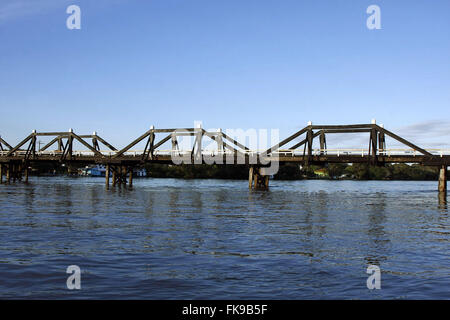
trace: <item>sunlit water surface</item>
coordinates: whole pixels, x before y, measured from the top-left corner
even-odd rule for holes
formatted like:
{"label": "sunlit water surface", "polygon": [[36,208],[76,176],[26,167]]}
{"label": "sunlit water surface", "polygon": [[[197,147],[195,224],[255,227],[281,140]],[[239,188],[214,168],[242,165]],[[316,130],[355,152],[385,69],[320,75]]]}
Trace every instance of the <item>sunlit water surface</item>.
{"label": "sunlit water surface", "polygon": [[[250,192],[246,181],[156,179],[135,179],[133,191],[122,187],[105,191],[103,178],[32,178],[30,184],[0,185],[0,298],[32,298],[209,299],[381,299],[389,298],[424,299],[450,299],[450,265],[449,256],[450,222],[447,206],[438,200],[437,182],[364,181],[271,181],[270,192]],[[368,264],[381,267],[381,290],[369,290],[366,285]],[[68,265],[78,265],[81,269],[81,290],[67,290]]]}

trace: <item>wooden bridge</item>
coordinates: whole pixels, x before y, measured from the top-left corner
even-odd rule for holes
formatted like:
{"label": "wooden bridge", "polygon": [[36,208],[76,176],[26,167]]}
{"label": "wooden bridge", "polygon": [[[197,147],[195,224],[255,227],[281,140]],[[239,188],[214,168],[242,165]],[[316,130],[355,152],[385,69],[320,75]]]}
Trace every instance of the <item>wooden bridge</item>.
{"label": "wooden bridge", "polygon": [[[67,168],[92,164],[100,164],[106,167],[106,184],[109,188],[110,172],[112,175],[112,185],[132,183],[132,169],[148,163],[179,164],[218,164],[229,165],[244,164],[249,166],[249,188],[268,189],[269,179],[267,168],[273,164],[296,163],[304,165],[331,163],[366,163],[376,166],[381,166],[390,163],[414,163],[440,167],[439,184],[439,191],[446,192],[446,183],[447,167],[450,163],[450,150],[438,149],[424,149],[378,125],[374,121],[370,124],[336,125],[314,125],[310,123],[304,128],[266,150],[251,150],[240,142],[229,136],[220,129],[213,132],[198,128],[157,129],[153,127],[120,150],[95,133],[91,135],[78,135],[71,129],[67,132],[33,132],[14,147],[0,137],[0,183],[3,183],[3,176],[6,176],[6,182],[21,180],[28,182],[29,169],[39,163],[67,164]],[[349,134],[352,133],[366,133],[368,146],[358,149],[335,149],[327,148],[327,137],[332,134]],[[178,139],[184,136],[192,136],[195,143],[188,149],[180,149]],[[386,145],[387,136],[402,145],[404,149],[389,149]],[[214,140],[214,149],[201,148],[205,138]],[[38,139],[46,138],[50,141],[41,148],[37,147]],[[142,150],[132,149],[139,144],[146,144]],[[172,145],[169,149],[162,150],[162,146]],[[100,149],[100,145],[104,146],[105,150]],[[74,149],[78,145],[82,149]]]}

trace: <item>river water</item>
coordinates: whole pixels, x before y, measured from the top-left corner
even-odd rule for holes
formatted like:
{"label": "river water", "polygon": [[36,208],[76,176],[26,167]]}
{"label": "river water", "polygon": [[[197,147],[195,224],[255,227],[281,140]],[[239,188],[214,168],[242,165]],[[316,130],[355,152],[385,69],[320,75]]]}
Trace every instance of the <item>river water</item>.
{"label": "river water", "polygon": [[[247,181],[155,179],[136,179],[132,190],[117,187],[105,190],[103,178],[33,177],[28,185],[21,183],[0,186],[0,298],[76,299],[80,298],[113,299],[423,299],[450,299],[450,261],[449,257],[450,221],[447,206],[438,200],[437,182],[393,181],[271,181],[270,191],[249,191]],[[76,264],[81,270],[81,290],[68,290],[66,268]],[[369,276],[366,272],[369,265],[379,266],[381,273],[381,289],[368,290],[366,282]]]}

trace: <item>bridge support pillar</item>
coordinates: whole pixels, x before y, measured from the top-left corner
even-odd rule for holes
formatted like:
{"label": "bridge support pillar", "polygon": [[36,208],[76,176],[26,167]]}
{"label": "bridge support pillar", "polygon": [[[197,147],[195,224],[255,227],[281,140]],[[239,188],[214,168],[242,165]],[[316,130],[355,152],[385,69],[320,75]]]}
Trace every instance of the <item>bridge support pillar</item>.
{"label": "bridge support pillar", "polygon": [[13,182],[20,181],[22,181],[22,177],[24,169],[24,167],[19,163],[8,163],[6,166],[6,180],[8,184],[13,180]]}
{"label": "bridge support pillar", "polygon": [[118,166],[112,165],[108,165],[105,174],[105,176],[107,172],[108,174],[105,178],[107,187],[109,186],[109,172],[112,171],[112,185],[113,187],[117,185],[126,185],[128,181],[130,187],[132,186],[133,178],[132,176],[133,172],[133,168],[130,166],[124,166],[116,165]]}
{"label": "bridge support pillar", "polygon": [[129,187],[132,187],[133,183],[133,171],[131,168],[129,171]]}
{"label": "bridge support pillar", "polygon": [[448,166],[444,165],[440,168],[439,177],[439,181],[438,188],[439,192],[446,193],[447,191],[447,167]]}
{"label": "bridge support pillar", "polygon": [[116,176],[116,169],[115,171],[113,167],[111,168],[112,170],[112,184],[113,188],[115,186],[117,181]]}
{"label": "bridge support pillar", "polygon": [[8,164],[6,168],[6,182],[9,184],[11,180],[11,164]]}
{"label": "bridge support pillar", "polygon": [[0,164],[0,184],[4,183],[3,182],[3,164]]}
{"label": "bridge support pillar", "polygon": [[267,190],[269,186],[269,176],[261,174],[261,168],[259,167],[254,166],[250,166],[249,173],[249,189],[263,190]]}
{"label": "bridge support pillar", "polygon": [[29,179],[29,174],[28,165],[25,165],[24,171],[25,179],[25,183],[28,183]]}
{"label": "bridge support pillar", "polygon": [[110,165],[108,165],[110,164],[106,165],[105,178],[105,182],[107,190],[109,188],[110,170]]}

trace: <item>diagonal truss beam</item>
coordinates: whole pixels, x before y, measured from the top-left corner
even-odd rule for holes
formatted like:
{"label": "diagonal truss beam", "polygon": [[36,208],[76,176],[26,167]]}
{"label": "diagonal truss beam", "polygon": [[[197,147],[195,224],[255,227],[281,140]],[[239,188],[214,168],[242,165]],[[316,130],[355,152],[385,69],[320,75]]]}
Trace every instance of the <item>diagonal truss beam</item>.
{"label": "diagonal truss beam", "polygon": [[4,144],[7,148],[11,150],[13,147],[6,142],[5,140],[0,137],[0,148],[3,152],[3,146]]}
{"label": "diagonal truss beam", "polygon": [[17,151],[30,140],[36,135],[33,133],[31,134],[23,140],[16,146],[9,151],[6,156],[10,156],[15,152]]}
{"label": "diagonal truss beam", "polygon": [[265,151],[265,152],[261,155],[266,156],[274,151],[278,149],[282,146],[288,143],[299,136],[311,129],[311,126],[308,126],[304,128],[285,139],[284,140]]}
{"label": "diagonal truss beam", "polygon": [[408,146],[413,149],[418,151],[425,155],[430,156],[432,156],[432,154],[427,151],[408,141],[402,138],[388,130],[384,129],[384,128],[377,125],[374,125],[379,131],[404,144]]}
{"label": "diagonal truss beam", "polygon": [[98,156],[103,157],[104,157],[104,155],[89,144],[85,141],[79,136],[72,132],[70,135],[73,139],[74,138],[86,147],[91,151]]}
{"label": "diagonal truss beam", "polygon": [[150,129],[139,137],[133,141],[125,147],[118,151],[117,152],[113,157],[114,158],[116,158],[120,156],[126,152],[134,146],[150,135],[154,130],[155,129]]}

